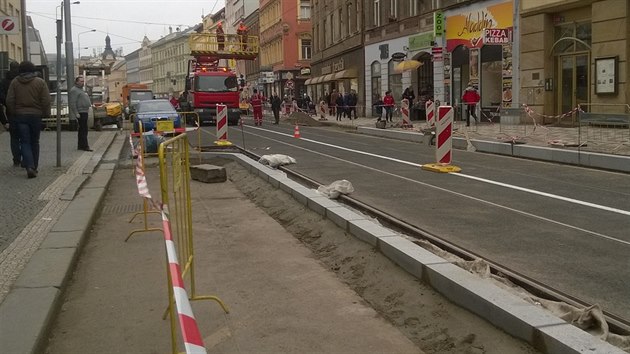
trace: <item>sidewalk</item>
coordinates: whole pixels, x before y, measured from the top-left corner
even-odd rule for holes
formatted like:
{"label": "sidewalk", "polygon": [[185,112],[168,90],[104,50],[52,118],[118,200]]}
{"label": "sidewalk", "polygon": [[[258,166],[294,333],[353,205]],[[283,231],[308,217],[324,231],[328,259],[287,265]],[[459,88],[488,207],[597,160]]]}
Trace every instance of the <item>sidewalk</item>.
{"label": "sidewalk", "polygon": [[[564,127],[533,125],[531,121],[527,124],[517,125],[483,122],[476,124],[472,122],[470,127],[465,127],[465,122],[455,121],[453,125],[453,138],[466,138],[467,134],[469,139],[494,142],[514,142],[521,144],[564,150],[577,150],[577,145],[583,144],[579,149],[583,151],[630,156],[630,128],[572,127]],[[375,128],[376,118],[368,117],[361,117],[351,120],[344,118],[340,121],[336,121],[334,117],[327,117],[327,121],[321,121],[325,125],[334,125],[354,129],[361,127]],[[426,121],[411,121],[413,128],[409,129],[400,128],[402,121],[400,117],[394,117],[394,123],[388,123],[386,130],[414,132],[420,132],[428,127]]]}

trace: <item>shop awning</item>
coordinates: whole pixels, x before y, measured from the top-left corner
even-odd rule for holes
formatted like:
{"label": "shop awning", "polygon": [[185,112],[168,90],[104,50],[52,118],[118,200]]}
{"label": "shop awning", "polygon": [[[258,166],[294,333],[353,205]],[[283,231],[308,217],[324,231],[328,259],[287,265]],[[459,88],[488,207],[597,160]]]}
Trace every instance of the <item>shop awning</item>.
{"label": "shop awning", "polygon": [[307,85],[311,84],[312,80],[316,79],[314,78],[310,78],[306,80],[304,84]]}
{"label": "shop awning", "polygon": [[336,73],[335,72],[334,78],[335,80],[347,78],[356,78],[358,77],[356,69],[348,69],[340,71]]}
{"label": "shop awning", "polygon": [[321,81],[321,82],[325,82],[332,81],[334,77],[335,74],[327,74],[329,75],[324,75]]}

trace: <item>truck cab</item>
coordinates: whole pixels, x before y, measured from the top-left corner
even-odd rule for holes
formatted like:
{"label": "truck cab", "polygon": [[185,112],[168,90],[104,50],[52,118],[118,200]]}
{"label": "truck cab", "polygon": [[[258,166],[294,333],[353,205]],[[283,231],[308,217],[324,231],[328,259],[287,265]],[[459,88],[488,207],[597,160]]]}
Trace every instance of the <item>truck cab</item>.
{"label": "truck cab", "polygon": [[194,73],[190,76],[187,83],[188,95],[188,101],[192,110],[198,114],[201,124],[216,124],[216,104],[223,104],[227,106],[228,124],[233,125],[237,125],[240,118],[240,94],[237,77],[234,73],[227,70],[206,71],[202,70]]}

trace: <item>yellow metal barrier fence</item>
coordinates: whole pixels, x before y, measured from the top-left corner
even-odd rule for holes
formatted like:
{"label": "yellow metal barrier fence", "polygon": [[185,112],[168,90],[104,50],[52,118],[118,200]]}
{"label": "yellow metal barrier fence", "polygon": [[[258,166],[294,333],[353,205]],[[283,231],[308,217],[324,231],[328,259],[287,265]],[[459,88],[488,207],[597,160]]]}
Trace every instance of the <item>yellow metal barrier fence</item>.
{"label": "yellow metal barrier fence", "polygon": [[[190,301],[201,300],[212,300],[217,302],[225,312],[229,312],[225,304],[216,296],[201,296],[196,293],[194,248],[192,222],[192,205],[190,189],[190,177],[189,146],[187,134],[183,133],[160,144],[158,151],[160,170],[160,182],[162,202],[170,212],[170,217],[172,236],[176,248],[179,261],[182,268],[181,272],[184,284],[189,277],[189,297]],[[172,279],[168,276],[169,305],[163,317],[165,319],[167,314],[170,315],[172,342],[176,343],[176,333],[177,329],[174,299],[172,289]]]}

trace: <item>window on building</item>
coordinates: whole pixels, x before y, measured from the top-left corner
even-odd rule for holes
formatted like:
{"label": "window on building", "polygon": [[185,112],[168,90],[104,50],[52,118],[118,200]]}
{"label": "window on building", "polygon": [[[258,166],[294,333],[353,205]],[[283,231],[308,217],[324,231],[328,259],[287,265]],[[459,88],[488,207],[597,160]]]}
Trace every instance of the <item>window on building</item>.
{"label": "window on building", "polygon": [[352,21],[352,17],[355,17],[356,17],[356,14],[353,16],[352,11],[352,5],[351,3],[346,5],[346,33],[348,36],[352,34],[353,32],[353,28],[351,25]]}
{"label": "window on building", "polygon": [[323,32],[321,44],[323,45],[319,48],[322,50],[325,49],[328,45],[329,44],[328,37],[328,33],[326,33],[327,25],[327,21],[325,18],[323,21],[322,30]]}
{"label": "window on building", "polygon": [[306,60],[311,59],[312,54],[311,51],[311,39],[309,38],[302,38],[301,41],[301,58],[302,60]]}
{"label": "window on building", "polygon": [[360,32],[361,28],[361,19],[362,19],[360,14],[362,13],[361,11],[361,7],[360,7],[362,2],[358,1],[355,1],[356,10],[355,15],[356,15],[355,30],[356,32]]}
{"label": "window on building", "polygon": [[[580,23],[573,23],[563,24],[555,27],[554,40],[555,45],[553,49],[554,54],[557,54],[589,50],[591,45],[592,37],[591,22],[582,22]],[[579,39],[579,41],[574,39],[575,38]]]}
{"label": "window on building", "polygon": [[388,61],[388,88],[392,93],[393,98],[397,103],[402,97],[402,73],[398,73],[395,71],[395,67],[399,62],[392,60]]}
{"label": "window on building", "polygon": [[398,0],[390,0],[390,17],[395,18],[397,18],[398,14]]}
{"label": "window on building", "polygon": [[335,21],[334,14],[333,12],[330,16],[330,30],[329,28],[330,34],[330,44],[334,43],[336,39],[335,36]]}
{"label": "window on building", "polygon": [[338,24],[337,28],[338,32],[337,35],[337,39],[340,40],[345,37],[343,32],[345,28],[343,13],[343,9],[341,6],[338,10],[338,17],[337,15],[338,20]]}
{"label": "window on building", "polygon": [[380,18],[381,17],[380,12],[380,0],[374,0],[373,5],[373,16],[372,23],[374,27],[377,27],[381,25]]}
{"label": "window on building", "polygon": [[421,0],[409,0],[409,15],[411,16],[415,16],[419,14],[418,9],[419,11],[420,1]]}
{"label": "window on building", "polygon": [[301,0],[300,3],[300,18],[303,19],[310,19],[311,17],[311,8],[310,1],[308,0]]}

